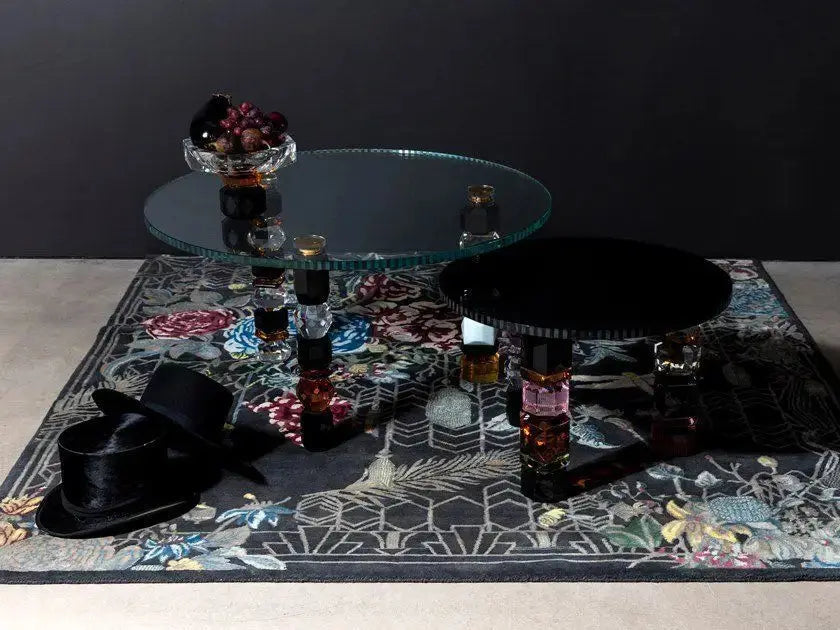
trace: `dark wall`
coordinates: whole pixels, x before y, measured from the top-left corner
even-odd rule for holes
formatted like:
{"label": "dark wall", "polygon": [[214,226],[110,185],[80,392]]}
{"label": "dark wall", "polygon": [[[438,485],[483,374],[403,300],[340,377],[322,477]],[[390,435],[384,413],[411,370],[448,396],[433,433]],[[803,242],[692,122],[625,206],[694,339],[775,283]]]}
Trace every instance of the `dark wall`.
{"label": "dark wall", "polygon": [[803,259],[840,258],[836,155],[840,144],[840,7],[835,0],[790,1],[464,0],[207,0],[183,2],[172,0],[9,0],[0,6],[3,36],[0,40],[0,174],[4,228],[0,233],[0,256],[142,256],[154,245],[145,235],[142,218],[143,198],[157,186],[186,171],[178,146],[190,116],[210,91],[223,90],[286,113],[300,148],[363,146],[424,148],[477,156],[514,165],[544,181],[556,199],[549,233],[624,236],[668,243],[709,255]]}

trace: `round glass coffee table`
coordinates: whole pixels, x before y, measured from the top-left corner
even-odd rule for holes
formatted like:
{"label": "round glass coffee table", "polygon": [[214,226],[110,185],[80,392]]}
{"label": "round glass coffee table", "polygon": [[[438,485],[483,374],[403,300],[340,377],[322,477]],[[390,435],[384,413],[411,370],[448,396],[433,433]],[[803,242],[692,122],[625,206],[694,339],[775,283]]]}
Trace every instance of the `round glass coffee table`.
{"label": "round glass coffee table", "polygon": [[312,450],[322,449],[338,440],[328,404],[335,389],[328,379],[332,348],[328,332],[332,323],[329,274],[331,270],[400,268],[465,258],[503,248],[532,234],[548,220],[552,201],[545,187],[533,178],[510,167],[468,157],[410,150],[350,149],[300,152],[274,174],[270,185],[258,175],[238,179],[197,172],[177,179],[152,192],[145,205],[145,221],[150,233],[178,250],[253,267],[255,335],[260,339],[259,358],[265,361],[286,362],[293,352],[287,336],[291,318],[297,331],[297,363],[301,374],[296,391],[304,409],[301,418],[303,445]]}
{"label": "round glass coffee table", "polygon": [[[474,158],[413,150],[341,149],[298,152],[296,162],[280,170],[267,191],[266,212],[250,220],[226,218],[219,210],[220,180],[210,174],[192,173],[164,185],[150,195],[145,206],[145,223],[152,234],[175,248],[206,257],[259,267],[323,269],[376,269],[405,267],[458,259],[497,249],[527,237],[547,222],[551,208],[551,196],[540,182],[513,168]],[[479,228],[471,230],[477,238],[463,240],[462,210],[468,202],[468,186],[492,185],[497,209],[493,216],[472,218]],[[293,246],[295,237],[320,234],[327,242],[318,258],[303,256]],[[262,247],[266,230],[275,230],[280,246]]]}

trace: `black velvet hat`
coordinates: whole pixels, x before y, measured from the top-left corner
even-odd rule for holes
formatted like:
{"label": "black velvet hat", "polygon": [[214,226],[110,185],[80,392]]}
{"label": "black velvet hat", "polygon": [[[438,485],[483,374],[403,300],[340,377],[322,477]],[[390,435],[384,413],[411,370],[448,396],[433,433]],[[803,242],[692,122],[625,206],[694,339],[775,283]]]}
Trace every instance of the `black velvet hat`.
{"label": "black velvet hat", "polygon": [[79,423],[63,431],[57,439],[63,481],[47,493],[37,510],[36,521],[41,531],[54,536],[70,538],[85,538],[129,531],[177,517],[194,507],[199,499],[198,494],[184,485],[179,475],[170,473],[167,444],[171,424],[157,417],[124,412],[117,416],[105,416]]}
{"label": "black velvet hat", "polygon": [[102,389],[95,391],[92,396],[98,407],[107,415],[133,413],[161,418],[170,425],[168,444],[170,448],[211,461],[260,483],[264,482],[262,475],[251,466],[239,460],[222,442],[223,428],[233,403],[233,396],[225,387],[205,375],[175,364],[162,364],[154,373],[139,400],[114,390]]}

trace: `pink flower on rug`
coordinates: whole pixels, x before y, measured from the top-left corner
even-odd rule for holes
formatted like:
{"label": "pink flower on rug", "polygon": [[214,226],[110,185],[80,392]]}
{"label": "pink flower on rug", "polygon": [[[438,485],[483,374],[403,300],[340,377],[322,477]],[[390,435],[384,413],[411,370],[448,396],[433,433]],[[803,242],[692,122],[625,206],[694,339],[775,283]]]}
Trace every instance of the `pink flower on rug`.
{"label": "pink flower on rug", "polygon": [[350,310],[366,315],[371,319],[375,337],[403,343],[409,343],[436,350],[447,351],[457,346],[460,340],[460,317],[454,314],[443,305],[428,301],[419,301],[401,305],[387,301],[378,301],[368,304],[356,305]]}
{"label": "pink flower on rug", "polygon": [[[277,426],[287,439],[298,445],[302,445],[300,417],[303,410],[303,406],[294,393],[285,393],[284,394],[264,403],[256,404],[246,403],[246,407],[256,413],[268,413],[270,423]],[[328,405],[333,415],[333,421],[336,425],[347,418],[352,407],[350,403],[337,397],[333,397]]]}
{"label": "pink flower on rug", "polygon": [[357,290],[357,294],[359,302],[369,302],[375,300],[398,301],[415,298],[419,297],[421,290],[419,286],[401,283],[386,274],[380,273],[366,276],[362,281]]}
{"label": "pink flower on rug", "polygon": [[146,332],[156,338],[186,338],[211,333],[229,327],[236,319],[236,315],[228,309],[213,309],[211,310],[199,310],[178,312],[156,316],[143,322]]}

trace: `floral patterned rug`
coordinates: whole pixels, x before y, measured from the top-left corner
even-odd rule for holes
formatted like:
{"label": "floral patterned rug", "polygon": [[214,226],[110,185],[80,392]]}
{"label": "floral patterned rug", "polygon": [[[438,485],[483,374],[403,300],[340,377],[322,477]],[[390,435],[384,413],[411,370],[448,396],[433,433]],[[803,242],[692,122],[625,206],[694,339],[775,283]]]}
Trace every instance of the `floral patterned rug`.
{"label": "floral patterned rug", "polygon": [[[555,504],[534,504],[519,493],[518,434],[505,420],[502,388],[459,383],[459,318],[446,310],[435,291],[436,267],[390,273],[333,275],[336,418],[366,417],[368,430],[327,453],[308,453],[300,444],[295,362],[281,368],[254,361],[256,342],[249,301],[250,270],[192,257],[149,258],[2,486],[0,506],[0,582],[272,581],[735,580],[836,579],[840,565],[840,413],[837,380],[758,262],[717,261],[735,280],[730,309],[707,326],[702,404],[714,427],[715,447],[701,454],[654,464]],[[139,396],[152,371],[162,361],[174,361],[212,375],[237,394],[229,435],[239,448],[249,449],[269,483],[262,487],[230,474],[202,495],[202,503],[179,519],[123,536],[66,541],[37,532],[33,514],[46,489],[59,481],[56,437],[64,427],[97,414],[89,394],[101,385]],[[578,344],[574,386],[573,467],[646,439],[650,416],[651,344],[639,341]]]}

